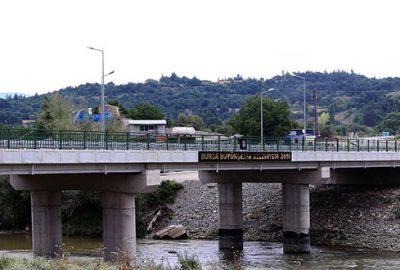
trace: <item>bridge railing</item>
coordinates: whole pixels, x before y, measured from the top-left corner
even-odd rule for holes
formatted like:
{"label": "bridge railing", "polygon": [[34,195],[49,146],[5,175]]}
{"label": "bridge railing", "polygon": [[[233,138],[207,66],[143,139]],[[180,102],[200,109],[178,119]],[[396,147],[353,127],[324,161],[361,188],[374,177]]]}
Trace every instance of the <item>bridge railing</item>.
{"label": "bridge railing", "polygon": [[326,139],[320,138],[315,139],[265,138],[261,141],[260,137],[228,137],[220,135],[184,135],[162,134],[136,134],[120,132],[106,132],[106,133],[86,131],[54,131],[30,129],[25,130],[9,129],[0,130],[0,148],[15,149],[98,149],[121,150],[179,150],[183,151],[188,150],[211,151],[254,151],[277,152],[300,151],[363,152],[399,152],[397,140],[346,139]]}

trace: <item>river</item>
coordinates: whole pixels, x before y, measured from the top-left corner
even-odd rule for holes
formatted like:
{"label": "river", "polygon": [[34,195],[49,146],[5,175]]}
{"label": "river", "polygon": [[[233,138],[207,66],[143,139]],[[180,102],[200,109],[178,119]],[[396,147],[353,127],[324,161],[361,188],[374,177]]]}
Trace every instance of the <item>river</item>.
{"label": "river", "polygon": [[[162,262],[166,265],[175,265],[177,261],[177,253],[197,256],[205,269],[230,269],[233,262],[240,265],[242,269],[400,269],[400,257],[398,253],[382,252],[367,250],[333,248],[312,246],[311,254],[299,255],[282,255],[282,243],[253,241],[244,243],[244,250],[240,252],[225,252],[218,250],[218,242],[214,240],[186,240],[172,241],[145,239],[137,239],[137,256],[139,263],[151,259],[158,263]],[[19,257],[31,257],[31,236],[27,234],[1,234],[0,239],[0,256]],[[65,248],[72,256],[87,257],[97,257],[102,245],[101,239],[70,237],[64,237]]]}

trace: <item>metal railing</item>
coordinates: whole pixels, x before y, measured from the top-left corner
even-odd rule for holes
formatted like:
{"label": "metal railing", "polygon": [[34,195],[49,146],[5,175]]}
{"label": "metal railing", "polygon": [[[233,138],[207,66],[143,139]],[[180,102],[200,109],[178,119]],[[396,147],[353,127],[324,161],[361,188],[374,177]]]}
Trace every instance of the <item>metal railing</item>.
{"label": "metal railing", "polygon": [[77,131],[59,131],[37,130],[33,129],[27,130],[6,129],[0,131],[0,148],[13,149],[97,149],[120,150],[175,150],[222,151],[280,152],[303,151],[358,152],[398,152],[398,140],[345,139],[304,139],[276,138],[264,138],[262,143],[260,137],[228,137],[220,135],[179,135],[157,134],[136,134],[117,132],[107,132],[103,133],[99,132]]}

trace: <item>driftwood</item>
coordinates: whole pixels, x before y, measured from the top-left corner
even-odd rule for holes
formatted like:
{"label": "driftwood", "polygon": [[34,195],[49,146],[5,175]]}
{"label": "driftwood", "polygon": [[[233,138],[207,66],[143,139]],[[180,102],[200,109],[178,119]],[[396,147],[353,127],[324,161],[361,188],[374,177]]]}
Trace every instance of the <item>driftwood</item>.
{"label": "driftwood", "polygon": [[149,233],[153,231],[154,226],[158,219],[158,218],[162,216],[162,210],[160,209],[152,219],[149,224],[146,230],[147,230],[147,233]]}
{"label": "driftwood", "polygon": [[154,238],[159,239],[186,239],[188,236],[187,232],[184,226],[179,224],[180,225],[171,225],[155,233]]}

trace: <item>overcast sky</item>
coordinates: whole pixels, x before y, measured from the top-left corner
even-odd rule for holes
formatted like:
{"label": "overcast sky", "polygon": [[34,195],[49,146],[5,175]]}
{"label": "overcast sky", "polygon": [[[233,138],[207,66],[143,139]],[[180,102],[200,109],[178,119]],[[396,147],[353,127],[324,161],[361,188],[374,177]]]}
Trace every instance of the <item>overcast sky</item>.
{"label": "overcast sky", "polygon": [[141,82],[150,78],[156,79],[175,72],[180,76],[195,77],[202,79],[215,80],[240,74],[244,77],[270,78],[284,71],[314,71],[351,70],[372,77],[400,76],[400,1],[392,0],[361,1],[353,0],[275,0],[248,0],[244,1],[228,0],[112,0],[1,0],[0,8],[0,92],[16,91],[30,93],[43,93],[86,83],[101,82],[101,53],[90,50],[85,46],[91,46],[105,50],[105,72],[116,71],[105,80],[120,84],[131,82]]}

